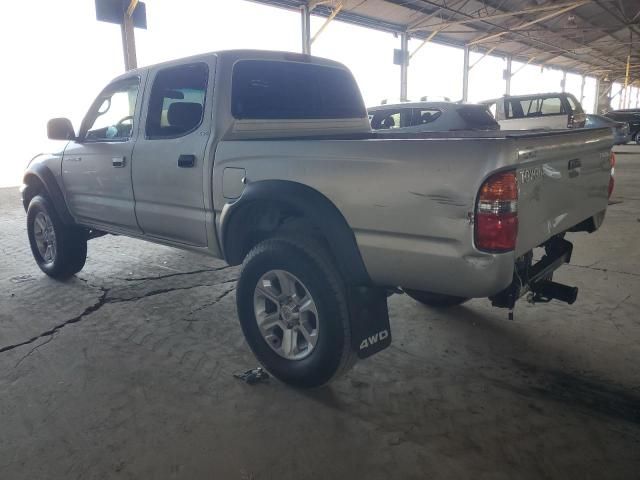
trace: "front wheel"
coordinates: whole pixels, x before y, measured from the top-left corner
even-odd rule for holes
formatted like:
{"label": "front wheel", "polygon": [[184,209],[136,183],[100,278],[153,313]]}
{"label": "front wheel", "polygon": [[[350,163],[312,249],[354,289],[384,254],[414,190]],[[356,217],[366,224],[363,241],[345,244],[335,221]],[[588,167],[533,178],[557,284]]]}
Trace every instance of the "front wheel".
{"label": "front wheel", "polygon": [[345,285],[332,260],[323,247],[311,239],[274,238],[263,241],[252,249],[244,261],[237,289],[237,308],[242,330],[251,349],[265,368],[281,381],[297,387],[315,387],[325,384],[348,369],[355,362],[355,356],[351,350],[349,317]]}
{"label": "front wheel", "polygon": [[404,289],[405,293],[415,300],[427,306],[438,308],[445,308],[460,305],[469,300],[469,298],[438,294],[426,291],[422,291],[409,289]]}
{"label": "front wheel", "polygon": [[47,275],[57,279],[65,279],[80,271],[85,264],[87,253],[87,244],[86,237],[78,227],[65,225],[60,219],[47,197],[38,194],[30,201],[27,213],[27,228],[30,245],[33,256],[40,269]]}

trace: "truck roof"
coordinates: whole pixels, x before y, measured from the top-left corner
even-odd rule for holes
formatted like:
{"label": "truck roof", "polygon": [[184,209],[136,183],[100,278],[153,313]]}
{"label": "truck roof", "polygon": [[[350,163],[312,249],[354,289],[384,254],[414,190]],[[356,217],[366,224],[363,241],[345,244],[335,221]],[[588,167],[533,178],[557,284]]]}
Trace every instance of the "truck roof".
{"label": "truck roof", "polygon": [[114,78],[114,81],[127,78],[136,73],[141,73],[147,70],[160,66],[165,67],[203,60],[215,57],[221,60],[228,60],[233,61],[246,59],[261,60],[289,61],[329,66],[339,68],[348,69],[345,65],[339,62],[320,57],[293,52],[261,50],[257,49],[238,49],[236,50],[228,50],[209,52],[171,60],[141,67],[126,72]]}

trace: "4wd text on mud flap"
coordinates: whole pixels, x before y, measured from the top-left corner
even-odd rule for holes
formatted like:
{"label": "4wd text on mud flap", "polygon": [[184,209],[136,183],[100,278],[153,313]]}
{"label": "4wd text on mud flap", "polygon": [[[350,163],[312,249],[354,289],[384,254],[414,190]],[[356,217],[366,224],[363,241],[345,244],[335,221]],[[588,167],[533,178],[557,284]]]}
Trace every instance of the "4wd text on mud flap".
{"label": "4wd text on mud flap", "polygon": [[373,335],[366,338],[361,342],[360,346],[360,350],[367,348],[375,344],[388,338],[389,334],[388,330],[385,329]]}

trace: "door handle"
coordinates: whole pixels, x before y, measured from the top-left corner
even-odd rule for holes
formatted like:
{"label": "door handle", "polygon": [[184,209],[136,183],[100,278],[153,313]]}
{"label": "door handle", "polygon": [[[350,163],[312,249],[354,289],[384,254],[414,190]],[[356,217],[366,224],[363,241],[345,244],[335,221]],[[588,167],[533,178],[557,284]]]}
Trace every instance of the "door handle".
{"label": "door handle", "polygon": [[195,162],[196,158],[195,155],[189,154],[183,154],[179,156],[178,161],[178,167],[183,168],[190,168],[195,166]]}
{"label": "door handle", "polygon": [[112,166],[116,168],[121,168],[125,166],[125,157],[113,157],[112,160]]}

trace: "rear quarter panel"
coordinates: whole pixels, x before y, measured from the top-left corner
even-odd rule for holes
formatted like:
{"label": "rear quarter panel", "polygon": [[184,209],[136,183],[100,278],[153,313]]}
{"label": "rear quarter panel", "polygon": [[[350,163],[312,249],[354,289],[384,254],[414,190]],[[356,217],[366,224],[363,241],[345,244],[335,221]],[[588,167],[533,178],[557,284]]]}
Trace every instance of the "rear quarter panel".
{"label": "rear quarter panel", "polygon": [[[369,274],[377,285],[399,286],[468,297],[485,297],[495,294],[511,283],[515,258],[587,218],[606,209],[609,172],[609,155],[612,139],[609,129],[530,134],[501,132],[495,137],[413,139],[401,138],[386,138],[359,140],[242,140],[222,141],[216,151],[213,180],[214,202],[218,219],[229,200],[222,197],[224,169],[243,168],[248,182],[275,179],[302,183],[319,191],[338,207],[352,228]],[[498,170],[516,169],[519,180],[519,232],[516,250],[499,255],[475,250],[473,216],[478,191],[483,181]]]}
{"label": "rear quarter panel", "polygon": [[511,282],[514,253],[495,255],[476,251],[473,246],[473,226],[470,220],[475,204],[476,193],[486,172],[512,165],[517,157],[510,140],[493,138],[443,139],[296,140],[222,141],[217,147],[214,170],[214,202],[218,215],[229,200],[222,197],[224,170],[229,167],[244,168],[248,182],[272,179],[289,180],[307,185],[321,192],[338,207],[352,228],[370,276],[379,285],[395,285],[444,293],[483,297],[497,292]]}

